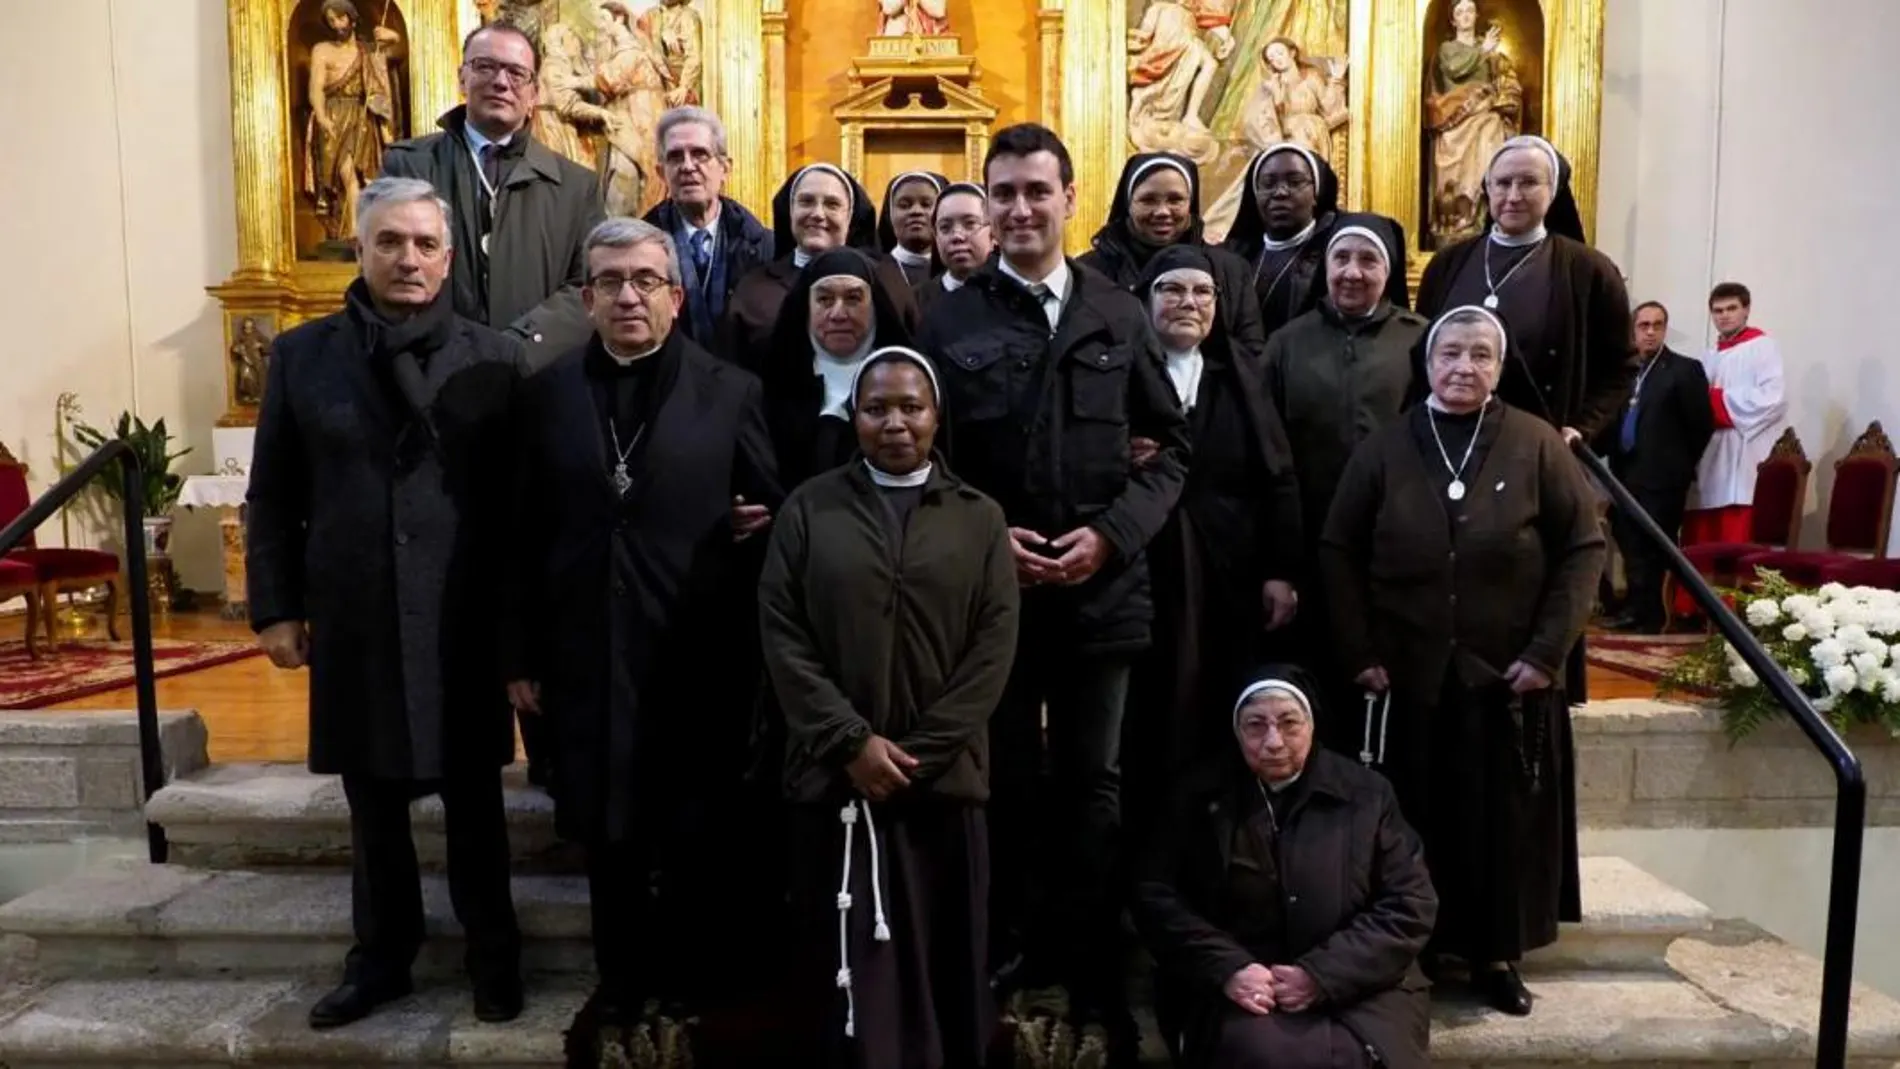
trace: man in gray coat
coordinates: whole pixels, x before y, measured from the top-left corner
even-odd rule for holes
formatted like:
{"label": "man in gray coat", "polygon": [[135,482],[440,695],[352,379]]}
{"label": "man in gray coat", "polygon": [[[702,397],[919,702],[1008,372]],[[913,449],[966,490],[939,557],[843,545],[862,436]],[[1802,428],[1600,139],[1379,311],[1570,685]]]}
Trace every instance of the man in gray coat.
{"label": "man in gray coat", "polygon": [[446,813],[448,878],[455,913],[465,930],[478,1019],[508,1021],[522,1010],[518,931],[509,887],[509,856],[500,771],[515,754],[510,709],[499,673],[492,597],[512,536],[504,485],[525,363],[520,343],[456,315],[443,285],[455,258],[447,203],[424,181],[383,177],[362,190],[356,216],[362,273],[345,294],[345,310],[282,333],[274,346],[259,416],[248,495],[247,567],[251,624],[275,666],[310,669],[310,770],[340,776],[351,816],[354,935],[343,982],[311,1009],[310,1025],[322,1029],[348,1024],[410,991],[410,969],[425,934],[420,878],[408,820],[412,800],[440,793]]}
{"label": "man in gray coat", "polygon": [[458,251],[449,279],[456,314],[521,338],[535,368],[588,341],[592,327],[580,302],[579,289],[585,278],[580,246],[588,232],[604,217],[596,175],[533,140],[528,126],[538,101],[538,52],[531,38],[514,24],[497,23],[477,29],[466,39],[458,81],[466,102],[439,118],[440,132],[391,145],[383,160],[383,174],[424,179],[437,189],[453,209],[451,224]]}
{"label": "man in gray coat", "polygon": [[[510,23],[493,23],[468,35],[458,79],[466,102],[440,118],[441,132],[391,145],[384,158],[384,174],[424,179],[436,188],[452,207],[451,227],[458,250],[448,280],[456,314],[518,337],[526,346],[531,367],[539,368],[592,339],[592,325],[579,297],[586,270],[581,248],[586,236],[604,216],[596,175],[533,140],[528,126],[538,101],[538,49],[525,31]],[[523,716],[521,730],[532,782],[548,787],[551,741],[544,741],[545,727],[536,717]]]}

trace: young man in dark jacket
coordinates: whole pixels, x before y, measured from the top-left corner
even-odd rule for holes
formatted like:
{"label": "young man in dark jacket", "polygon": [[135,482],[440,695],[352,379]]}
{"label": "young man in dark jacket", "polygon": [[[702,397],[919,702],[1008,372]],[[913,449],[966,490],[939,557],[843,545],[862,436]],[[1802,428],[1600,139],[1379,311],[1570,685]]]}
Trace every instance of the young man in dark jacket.
{"label": "young man in dark jacket", "polygon": [[[1064,144],[1047,128],[1024,123],[996,134],[985,163],[989,218],[1001,254],[962,287],[933,303],[917,347],[935,360],[943,377],[946,453],[960,475],[1001,504],[1009,525],[1025,620],[1009,687],[992,725],[996,827],[992,960],[1004,989],[1062,984],[1070,987],[1079,1025],[1105,1024],[1118,1048],[1133,1038],[1120,999],[1114,881],[1119,823],[1119,739],[1133,656],[1149,644],[1152,612],[1144,547],[1165,523],[1185,483],[1187,433],[1139,300],[1103,276],[1064,256],[1064,230],[1076,207],[1072,163]],[[1055,796],[1038,800],[1045,702]],[[1137,468],[1131,463],[1130,440],[1138,436],[1159,443],[1155,458]],[[1032,882],[1048,908],[1033,919],[1026,909]]]}

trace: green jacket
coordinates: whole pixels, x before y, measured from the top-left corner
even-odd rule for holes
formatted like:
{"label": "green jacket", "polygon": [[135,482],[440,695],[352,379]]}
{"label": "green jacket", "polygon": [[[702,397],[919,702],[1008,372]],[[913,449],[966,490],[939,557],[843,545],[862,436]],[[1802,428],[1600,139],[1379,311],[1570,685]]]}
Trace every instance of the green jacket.
{"label": "green jacket", "polygon": [[793,802],[830,801],[845,797],[851,786],[845,768],[874,733],[886,737],[919,761],[910,789],[977,803],[988,798],[988,723],[1008,680],[1016,646],[1019,606],[1018,585],[1002,509],[937,464],[897,543],[888,508],[862,463],[855,462],[807,481],[792,494],[776,519],[759,590],[764,660],[786,723],[784,789]]}

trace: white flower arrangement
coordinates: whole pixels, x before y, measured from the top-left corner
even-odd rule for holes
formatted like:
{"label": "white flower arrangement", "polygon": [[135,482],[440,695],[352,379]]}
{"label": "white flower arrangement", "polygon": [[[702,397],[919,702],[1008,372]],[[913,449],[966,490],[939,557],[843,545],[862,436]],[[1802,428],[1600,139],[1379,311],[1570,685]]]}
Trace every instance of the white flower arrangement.
{"label": "white flower arrangement", "polygon": [[[1840,728],[1850,723],[1877,723],[1900,737],[1900,591],[1828,583],[1815,591],[1796,587],[1777,573],[1762,572],[1755,590],[1724,592],[1758,640],[1798,687]],[[1661,683],[1662,692],[1696,692],[1714,695],[1723,707],[1724,726],[1732,739],[1739,739],[1784,711],[1733,647],[1718,635],[1679,663]]]}

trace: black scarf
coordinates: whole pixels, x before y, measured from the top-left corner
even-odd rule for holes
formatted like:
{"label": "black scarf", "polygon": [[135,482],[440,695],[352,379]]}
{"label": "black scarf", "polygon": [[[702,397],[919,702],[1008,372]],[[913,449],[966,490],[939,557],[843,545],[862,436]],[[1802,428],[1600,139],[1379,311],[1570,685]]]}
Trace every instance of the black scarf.
{"label": "black scarf", "polygon": [[452,335],[455,322],[452,300],[446,286],[439,290],[433,302],[402,320],[391,320],[376,308],[363,277],[352,281],[345,294],[345,312],[363,340],[373,370],[379,379],[393,386],[414,416],[428,426],[428,394],[426,388],[426,366],[431,356],[446,345]]}

